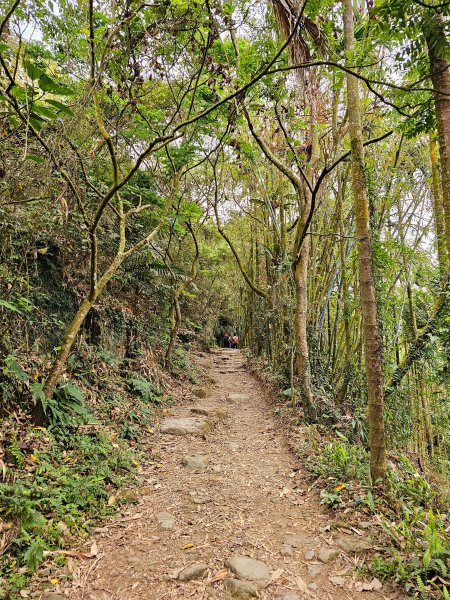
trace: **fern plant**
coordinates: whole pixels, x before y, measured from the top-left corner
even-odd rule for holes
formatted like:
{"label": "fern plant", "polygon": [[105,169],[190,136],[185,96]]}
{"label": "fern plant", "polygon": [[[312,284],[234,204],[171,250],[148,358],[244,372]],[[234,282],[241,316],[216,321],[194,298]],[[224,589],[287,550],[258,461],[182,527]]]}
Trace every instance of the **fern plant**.
{"label": "fern plant", "polygon": [[20,468],[24,468],[25,464],[25,456],[19,447],[17,439],[15,435],[11,439],[8,449],[16,464]]}
{"label": "fern plant", "polygon": [[138,375],[135,375],[128,378],[127,382],[132,391],[136,393],[146,402],[157,404],[162,402],[162,398],[160,390],[150,381]]}

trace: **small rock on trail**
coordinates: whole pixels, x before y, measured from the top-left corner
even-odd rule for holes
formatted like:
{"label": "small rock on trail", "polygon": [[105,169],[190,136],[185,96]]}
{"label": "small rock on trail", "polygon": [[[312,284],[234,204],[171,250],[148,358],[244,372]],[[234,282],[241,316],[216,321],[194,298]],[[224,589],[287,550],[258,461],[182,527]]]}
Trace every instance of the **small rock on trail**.
{"label": "small rock on trail", "polygon": [[199,398],[205,398],[208,396],[208,392],[206,388],[198,387],[197,388],[193,388],[192,391],[193,395],[194,395]]}
{"label": "small rock on trail", "polygon": [[200,415],[204,416],[208,416],[213,415],[216,409],[214,407],[204,406],[196,405],[198,406],[195,406],[191,407],[190,411],[191,413]]}
{"label": "small rock on trail", "polygon": [[344,535],[336,537],[335,542],[338,547],[345,552],[349,554],[356,554],[366,552],[372,549],[372,544],[366,540],[357,538],[350,536],[345,536]]}
{"label": "small rock on trail", "polygon": [[162,422],[161,427],[161,433],[181,436],[188,435],[203,435],[209,431],[210,427],[208,421],[192,418],[185,417],[181,418],[169,418]]}
{"label": "small rock on trail", "polygon": [[270,568],[265,563],[246,556],[236,556],[230,558],[225,561],[225,565],[232,572],[243,579],[258,582],[266,582],[270,577]]}
{"label": "small rock on trail", "polygon": [[227,397],[228,400],[232,402],[240,402],[248,400],[248,396],[247,394],[233,393],[229,393]]}
{"label": "small rock on trail", "polygon": [[233,578],[225,579],[224,584],[225,589],[235,598],[239,598],[245,600],[258,596],[258,592],[257,588],[253,583],[246,581],[241,581]]}
{"label": "small rock on trail", "polygon": [[160,511],[162,512],[157,513],[156,518],[158,524],[161,529],[166,530],[171,530],[174,528],[175,522],[175,518],[169,513],[164,511]]}
{"label": "small rock on trail", "polygon": [[323,563],[328,563],[335,559],[338,556],[339,552],[338,550],[330,548],[321,548],[318,552],[318,559]]}
{"label": "small rock on trail", "polygon": [[203,470],[207,468],[208,464],[208,460],[206,456],[198,455],[192,456],[184,456],[181,462],[182,466],[192,470]]}
{"label": "small rock on trail", "polygon": [[307,548],[310,544],[309,539],[304,534],[300,533],[298,534],[290,535],[286,537],[284,542],[285,546],[290,546],[294,548]]}
{"label": "small rock on trail", "polygon": [[280,552],[282,556],[287,557],[292,557],[293,555],[293,550],[292,546],[288,545],[285,545],[282,547]]}
{"label": "small rock on trail", "polygon": [[312,579],[314,579],[318,577],[323,571],[325,566],[321,565],[317,564],[318,565],[311,565],[308,569],[308,577]]}
{"label": "small rock on trail", "polygon": [[177,580],[184,582],[200,579],[208,569],[208,565],[204,563],[195,563],[188,566],[181,570],[178,575]]}

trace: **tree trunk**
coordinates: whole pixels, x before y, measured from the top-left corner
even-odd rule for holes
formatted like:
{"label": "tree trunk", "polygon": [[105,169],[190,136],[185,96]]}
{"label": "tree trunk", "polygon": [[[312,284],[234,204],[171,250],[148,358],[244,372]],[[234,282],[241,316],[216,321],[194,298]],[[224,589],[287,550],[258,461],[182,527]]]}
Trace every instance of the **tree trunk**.
{"label": "tree trunk", "polygon": [[441,183],[441,179],[439,171],[439,148],[437,143],[430,134],[430,154],[432,177],[433,201],[433,207],[435,227],[437,253],[441,284],[443,289],[447,280],[448,260],[446,251],[445,230],[443,202]]}
{"label": "tree trunk", "polygon": [[316,417],[312,393],[309,354],[307,336],[307,313],[308,309],[307,282],[310,244],[310,238],[308,235],[304,240],[301,249],[299,259],[294,269],[295,293],[295,333],[296,355],[296,368],[299,385],[300,400],[305,410],[305,415],[309,421],[313,421]]}
{"label": "tree trunk", "polygon": [[[355,210],[360,290],[366,378],[368,395],[370,451],[370,471],[373,482],[384,478],[386,473],[386,445],[384,423],[384,405],[381,340],[378,322],[369,220],[369,211],[367,189],[364,170],[365,164],[360,108],[359,87],[358,79],[347,73],[347,95],[351,149],[352,182]],[[351,53],[354,42],[353,7],[352,0],[343,0],[344,10],[344,33],[347,64],[351,64]]]}
{"label": "tree trunk", "polygon": [[199,247],[192,226],[188,224],[188,228],[192,235],[195,247],[195,254],[191,266],[190,275],[175,289],[173,305],[174,312],[170,340],[165,356],[165,364],[168,364],[176,342],[177,335],[181,327],[182,317],[181,309],[179,299],[184,291],[195,279],[197,277],[198,271]]}
{"label": "tree trunk", "polygon": [[445,40],[444,22],[442,15],[436,14],[432,20],[431,26],[427,34],[428,55],[430,63],[431,77],[434,93],[437,126],[440,155],[442,190],[445,229],[445,237],[448,261],[450,264],[450,64],[446,58],[438,54],[438,40]]}
{"label": "tree trunk", "polygon": [[177,336],[180,328],[182,319],[181,310],[179,302],[178,296],[175,292],[173,305],[174,313],[174,319],[172,325],[169,345],[166,351],[165,357],[164,361],[166,366],[169,363],[171,355],[175,345]]}
{"label": "tree trunk", "polygon": [[64,371],[67,359],[74,344],[77,335],[87,315],[106,285],[112,278],[118,270],[124,259],[123,255],[119,254],[115,258],[108,269],[107,269],[90,295],[84,299],[71,322],[67,328],[59,351],[54,361],[50,371],[46,379],[43,390],[46,397],[50,398],[59,379]]}
{"label": "tree trunk", "polygon": [[340,301],[342,305],[342,311],[344,330],[344,347],[343,370],[343,379],[342,384],[336,396],[336,401],[338,405],[343,403],[345,399],[351,372],[351,342],[350,319],[350,310],[348,300],[348,286],[347,263],[345,237],[344,214],[344,175],[338,172],[338,188],[337,199],[339,232],[339,254],[341,266],[341,292]]}

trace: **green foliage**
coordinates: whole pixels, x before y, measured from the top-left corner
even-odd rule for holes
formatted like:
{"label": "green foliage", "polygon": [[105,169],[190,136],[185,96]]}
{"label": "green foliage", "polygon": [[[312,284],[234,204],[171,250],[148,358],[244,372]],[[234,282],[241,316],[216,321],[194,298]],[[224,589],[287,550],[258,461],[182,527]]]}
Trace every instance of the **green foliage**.
{"label": "green foliage", "polygon": [[51,399],[47,398],[42,394],[40,398],[49,423],[48,427],[50,431],[54,431],[59,437],[64,438],[70,434],[71,429],[79,424],[84,424],[89,421],[90,416],[84,404],[84,396],[80,389],[72,382],[69,381],[63,385],[58,387]]}
{"label": "green foliage", "polygon": [[381,531],[384,533],[389,550],[374,557],[370,568],[372,573],[380,579],[392,578],[404,587],[405,591],[425,600],[436,598],[445,598],[450,552],[450,541],[448,535],[448,497],[419,474],[410,461],[403,456],[391,461],[386,484],[382,494],[375,495],[368,486],[369,476],[367,465],[367,455],[361,447],[349,444],[342,438],[338,440],[317,445],[312,452],[303,447],[297,450],[314,478],[320,477],[322,482],[321,503],[333,510],[343,507],[357,506],[359,511],[364,507],[379,518]]}
{"label": "green foliage", "polygon": [[17,438],[13,435],[8,446],[9,457],[13,460],[17,467],[14,479],[2,484],[0,491],[0,521],[17,531],[13,538],[11,550],[0,558],[0,581],[4,581],[0,598],[12,598],[14,593],[24,585],[24,581],[42,562],[45,550],[52,550],[68,546],[71,538],[90,531],[94,524],[114,511],[114,507],[108,501],[114,491],[132,480],[136,462],[135,453],[106,433],[94,430],[87,433],[75,433],[62,446],[60,440],[50,430],[36,429],[27,435],[23,450],[18,448]]}
{"label": "green foliage", "polygon": [[324,446],[317,455],[309,457],[306,463],[308,470],[318,477],[348,482],[353,479],[368,480],[367,453],[362,447],[348,444],[344,441],[333,441]]}
{"label": "green foliage", "polygon": [[172,374],[179,376],[180,375],[184,375],[190,382],[194,384],[198,382],[197,374],[190,361],[188,357],[187,353],[184,349],[179,347],[175,347],[172,353],[170,363],[170,367]]}
{"label": "green foliage", "polygon": [[373,572],[383,578],[387,576],[393,577],[398,583],[402,584],[407,592],[414,593],[420,598],[426,599],[435,598],[445,598],[448,591],[446,584],[448,577],[448,562],[450,555],[450,544],[443,516],[430,510],[416,510],[413,516],[406,512],[405,518],[398,523],[385,523],[383,527],[395,545],[392,549],[390,558],[376,557],[372,563]]}
{"label": "green foliage", "polygon": [[154,404],[158,404],[163,401],[163,397],[158,387],[150,381],[136,374],[132,374],[132,375],[128,377],[127,382],[133,392],[137,393],[143,401]]}
{"label": "green foliage", "polygon": [[0,307],[3,307],[13,312],[20,314],[28,313],[32,311],[33,307],[31,303],[28,298],[18,296],[14,302],[10,302],[5,300],[0,300]]}

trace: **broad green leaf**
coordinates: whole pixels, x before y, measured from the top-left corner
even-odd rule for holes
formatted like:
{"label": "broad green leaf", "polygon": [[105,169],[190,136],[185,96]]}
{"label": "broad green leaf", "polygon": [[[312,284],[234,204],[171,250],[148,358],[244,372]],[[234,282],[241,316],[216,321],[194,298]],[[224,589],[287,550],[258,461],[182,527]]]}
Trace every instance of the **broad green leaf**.
{"label": "broad green leaf", "polygon": [[80,403],[84,401],[84,396],[81,390],[74,384],[70,382],[68,382],[64,387],[65,392]]}
{"label": "broad green leaf", "polygon": [[55,119],[57,115],[56,114],[53,110],[41,104],[35,103],[33,105],[33,112],[42,117],[46,119],[51,120]]}
{"label": "broad green leaf", "polygon": [[11,95],[20,100],[25,101],[26,97],[26,89],[16,84],[14,85],[13,85],[10,91]]}
{"label": "broad green leaf", "polygon": [[2,306],[6,308],[11,311],[21,314],[22,314],[22,310],[15,305],[9,302],[4,300],[0,300],[0,306]]}
{"label": "broad green leaf", "polygon": [[25,60],[24,64],[25,70],[30,79],[35,80],[39,79],[43,73],[43,70],[38,67],[33,63]]}
{"label": "broad green leaf", "polygon": [[55,81],[44,73],[39,79],[39,86],[43,91],[55,94],[64,96],[73,94],[73,90],[68,86],[64,84]]}
{"label": "broad green leaf", "polygon": [[26,381],[30,376],[25,372],[17,361],[16,357],[12,355],[8,355],[5,360],[5,364],[9,372],[13,374],[15,377],[21,381]]}
{"label": "broad green leaf", "polygon": [[35,113],[34,112],[29,116],[29,121],[33,128],[37,130],[38,131],[40,131],[45,124],[45,120],[41,117]]}
{"label": "broad green leaf", "polygon": [[45,161],[42,157],[35,155],[30,155],[29,153],[26,157],[27,160],[31,160],[37,163],[44,163]]}
{"label": "broad green leaf", "polygon": [[74,114],[71,108],[63,103],[56,100],[50,99],[46,100],[46,101],[48,105],[49,104],[53,106],[62,112],[68,115],[73,116]]}

